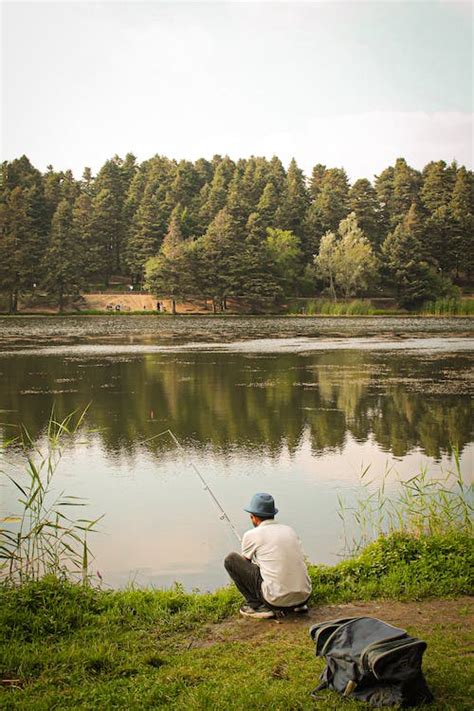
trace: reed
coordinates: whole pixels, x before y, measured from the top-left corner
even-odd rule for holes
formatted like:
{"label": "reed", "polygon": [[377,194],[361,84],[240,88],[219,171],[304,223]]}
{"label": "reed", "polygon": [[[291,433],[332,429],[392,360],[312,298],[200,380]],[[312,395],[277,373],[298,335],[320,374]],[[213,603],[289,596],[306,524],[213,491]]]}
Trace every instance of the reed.
{"label": "reed", "polygon": [[461,315],[474,315],[474,298],[460,298],[452,297],[450,298],[441,298],[428,302],[422,307],[421,312],[424,315],[454,316]]}
{"label": "reed", "polygon": [[23,463],[19,469],[0,469],[0,474],[8,479],[10,483],[21,494],[17,500],[19,510],[0,520],[0,581],[18,584],[38,580],[47,575],[89,583],[89,567],[92,557],[86,536],[95,530],[100,517],[95,520],[73,516],[68,510],[85,507],[87,502],[78,497],[67,495],[63,492],[55,493],[54,478],[60,463],[65,445],[82,429],[88,407],[81,411],[74,411],[61,420],[56,419],[54,409],[50,415],[43,443],[36,444],[25,427],[20,424],[16,436],[2,443],[2,451],[13,445],[18,449]]}
{"label": "reed", "polygon": [[444,536],[454,532],[472,535],[473,529],[472,519],[474,495],[474,486],[465,482],[462,477],[458,452],[454,449],[454,468],[446,471],[441,469],[439,476],[433,477],[429,475],[425,466],[421,467],[419,473],[407,479],[402,479],[391,466],[385,470],[381,484],[374,488],[374,481],[369,478],[370,465],[361,472],[360,487],[356,493],[353,505],[348,505],[342,496],[338,497],[338,516],[342,521],[345,553],[351,555],[356,553],[378,538],[388,536],[394,533],[403,533],[414,537],[429,536]]}
{"label": "reed", "polygon": [[347,315],[351,316],[358,315],[372,315],[377,313],[369,301],[362,300],[342,301],[337,301],[322,299],[310,299],[305,304],[302,311],[300,306],[295,312],[307,315],[321,315],[336,316]]}

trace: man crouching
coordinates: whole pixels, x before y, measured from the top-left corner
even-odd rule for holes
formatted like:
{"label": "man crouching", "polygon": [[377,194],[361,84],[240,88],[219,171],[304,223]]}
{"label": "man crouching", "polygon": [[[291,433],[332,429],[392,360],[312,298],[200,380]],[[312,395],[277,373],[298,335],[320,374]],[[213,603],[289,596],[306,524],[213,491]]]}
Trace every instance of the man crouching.
{"label": "man crouching", "polygon": [[266,493],[257,493],[253,497],[249,507],[244,510],[249,513],[254,529],[246,532],[242,540],[242,555],[233,551],[226,557],[224,564],[227,571],[247,602],[240,609],[240,613],[245,616],[255,618],[273,618],[276,611],[308,612],[307,604],[311,591],[311,583],[306,566],[300,541],[292,527],[275,522],[274,517],[278,512],[273,497]]}

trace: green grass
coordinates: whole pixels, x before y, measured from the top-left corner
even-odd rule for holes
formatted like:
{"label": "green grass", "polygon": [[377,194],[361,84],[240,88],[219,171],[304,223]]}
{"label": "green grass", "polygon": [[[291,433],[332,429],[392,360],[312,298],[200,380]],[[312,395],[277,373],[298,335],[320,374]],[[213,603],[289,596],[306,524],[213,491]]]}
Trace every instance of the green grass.
{"label": "green grass", "polygon": [[[334,709],[341,700],[328,693],[317,706],[308,696],[324,664],[316,659],[306,629],[290,628],[290,637],[280,633],[280,627],[273,623],[262,646],[253,639],[236,638],[235,632],[225,633],[212,645],[199,645],[204,625],[220,621],[236,613],[241,598],[232,586],[210,594],[186,593],[180,586],[167,591],[151,590],[105,591],[51,578],[18,586],[0,586],[0,679],[18,679],[20,687],[0,690],[0,707],[8,709],[95,708],[248,709]],[[313,604],[385,597],[407,599],[466,594],[473,588],[474,555],[472,538],[465,534],[416,538],[398,533],[375,542],[355,558],[332,567],[310,566],[314,587]],[[425,668],[438,701],[434,709],[469,709],[468,629],[465,621],[466,609],[459,608],[459,624],[442,627],[443,621],[423,635],[430,647]],[[364,709],[361,705],[349,701],[343,708]]]}
{"label": "green grass", "polygon": [[[250,641],[235,642],[231,640],[206,648],[187,650],[185,646],[157,653],[143,642],[137,644],[130,659],[130,640],[121,642],[125,649],[115,640],[101,645],[96,643],[87,656],[80,660],[75,649],[66,646],[56,649],[59,664],[54,673],[44,674],[40,694],[26,696],[28,690],[7,692],[4,708],[27,708],[31,709],[74,708],[100,709],[121,708],[141,709],[150,708],[183,709],[274,709],[281,711],[318,708],[329,711],[340,708],[363,711],[367,706],[352,701],[342,702],[339,696],[325,693],[317,704],[308,695],[315,686],[323,665],[321,660],[316,660],[309,639],[303,634],[290,645],[277,637],[262,648]],[[441,711],[469,709],[469,668],[465,661],[469,633],[460,624],[456,631],[455,639],[440,628],[426,636],[430,651],[426,658],[425,669],[438,702],[430,708]],[[40,650],[36,648],[36,664],[31,670],[36,677],[42,666]]]}
{"label": "green grass", "polygon": [[474,315],[474,298],[441,298],[434,301],[427,302],[420,310],[423,315],[436,315],[440,316],[444,315],[448,316],[469,315]]}
{"label": "green grass", "polygon": [[312,597],[315,602],[348,602],[355,599],[369,600],[378,598],[408,600],[418,600],[430,597],[447,597],[471,593],[474,588],[474,545],[472,536],[465,533],[452,533],[446,536],[425,536],[417,537],[400,533],[396,533],[371,543],[357,556],[332,567],[319,566],[309,568],[314,587]]}
{"label": "green grass", "polygon": [[[316,660],[304,626],[282,628],[271,622],[264,639],[237,633],[235,625],[222,628],[212,644],[201,644],[205,628],[237,614],[241,598],[233,586],[211,593],[188,593],[178,585],[169,590],[104,590],[91,586],[81,545],[76,553],[73,542],[81,544],[84,528],[90,531],[90,521],[58,518],[54,508],[44,506],[45,497],[61,452],[61,442],[81,426],[86,412],[72,413],[60,423],[51,415],[48,431],[48,448],[32,457],[30,437],[22,427],[15,443],[25,442],[28,483],[20,485],[19,537],[4,529],[0,555],[4,560],[0,597],[0,706],[6,709],[128,708],[205,709],[312,709],[316,707],[308,692],[315,687],[324,662]],[[311,604],[345,603],[357,600],[421,600],[469,595],[474,588],[474,546],[472,534],[470,491],[462,481],[456,454],[456,471],[431,480],[424,470],[404,483],[395,500],[385,496],[385,478],[381,489],[373,491],[363,472],[363,487],[354,507],[341,509],[355,518],[363,541],[367,530],[382,534],[353,557],[334,566],[308,566],[313,585]],[[432,709],[470,709],[467,607],[459,607],[457,619],[412,632],[427,639],[430,651],[425,669],[437,700]],[[329,694],[316,704],[318,709],[339,709],[340,699]],[[69,566],[77,556],[83,584],[68,580]],[[350,701],[343,708],[358,709],[365,707]],[[46,560],[38,558],[38,551],[46,552]],[[30,563],[41,559],[39,568]],[[43,577],[45,569],[55,573]],[[63,534],[68,547],[61,544]]]}
{"label": "green grass", "polygon": [[290,307],[289,313],[309,315],[319,315],[336,316],[347,315],[351,316],[356,315],[372,315],[376,313],[370,302],[365,300],[341,301],[337,301],[322,299],[308,299],[303,305],[299,304]]}

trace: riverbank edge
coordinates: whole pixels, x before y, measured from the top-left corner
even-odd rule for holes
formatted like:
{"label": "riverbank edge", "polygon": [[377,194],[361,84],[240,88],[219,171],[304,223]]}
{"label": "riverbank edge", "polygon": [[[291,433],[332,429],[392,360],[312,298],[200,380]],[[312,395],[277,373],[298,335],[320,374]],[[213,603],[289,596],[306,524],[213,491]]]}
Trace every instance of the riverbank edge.
{"label": "riverbank edge", "polygon": [[[240,620],[237,611],[242,598],[231,584],[214,592],[187,592],[179,585],[167,590],[150,589],[107,590],[51,578],[16,586],[0,585],[0,651],[1,707],[10,709],[89,708],[248,708],[264,689],[261,708],[314,708],[308,696],[322,667],[321,659],[316,662],[307,627],[323,614],[338,617],[365,614],[397,622],[392,612],[396,600],[400,610],[411,610],[410,617],[398,619],[399,626],[408,627],[412,635],[426,636],[431,652],[429,669],[440,709],[470,708],[468,645],[470,597],[474,588],[474,540],[471,534],[453,531],[446,534],[416,537],[406,534],[395,534],[377,539],[359,554],[334,566],[308,566],[313,584],[310,615],[290,615],[281,622]],[[334,709],[335,699],[329,695],[327,705],[318,705],[318,709]],[[406,601],[420,601],[416,607],[406,607]],[[441,601],[460,599],[453,607]],[[454,707],[446,704],[456,698]]]}

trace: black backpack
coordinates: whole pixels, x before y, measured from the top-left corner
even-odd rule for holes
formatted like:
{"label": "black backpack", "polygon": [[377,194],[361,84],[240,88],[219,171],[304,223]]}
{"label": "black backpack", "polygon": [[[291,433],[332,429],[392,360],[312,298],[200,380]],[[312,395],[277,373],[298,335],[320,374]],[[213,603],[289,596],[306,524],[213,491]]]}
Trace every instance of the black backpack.
{"label": "black backpack", "polygon": [[313,697],[321,689],[332,689],[347,697],[367,702],[374,707],[393,705],[407,707],[432,701],[433,697],[427,685],[421,669],[423,654],[427,646],[426,642],[412,637],[403,630],[375,618],[367,617],[355,617],[334,620],[313,625],[310,629],[310,635],[315,643],[316,656],[325,657],[327,663],[319,685],[312,693]]}

